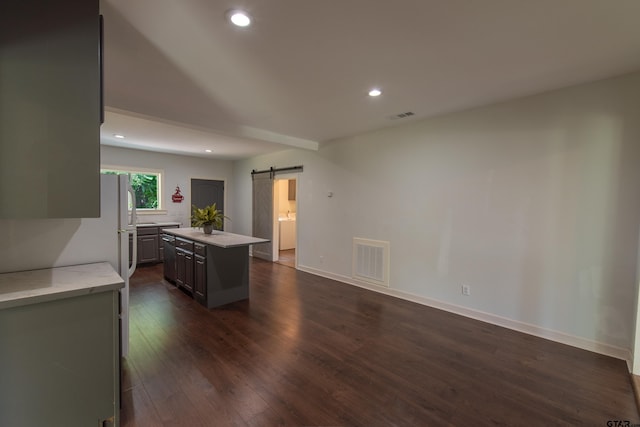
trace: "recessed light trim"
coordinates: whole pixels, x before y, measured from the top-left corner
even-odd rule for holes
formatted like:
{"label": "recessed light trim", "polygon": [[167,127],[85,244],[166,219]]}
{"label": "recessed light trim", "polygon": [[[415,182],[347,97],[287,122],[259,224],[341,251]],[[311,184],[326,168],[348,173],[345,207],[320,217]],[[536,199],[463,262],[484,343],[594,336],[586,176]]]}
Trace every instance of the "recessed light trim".
{"label": "recessed light trim", "polygon": [[125,136],[121,134],[114,134],[113,136],[118,139],[125,139]]}
{"label": "recessed light trim", "polygon": [[251,17],[246,11],[240,10],[232,10],[228,12],[228,18],[230,22],[239,27],[246,27],[250,25],[252,21]]}
{"label": "recessed light trim", "polygon": [[382,93],[382,91],[378,88],[372,88],[368,93],[369,96],[372,97],[377,97],[381,95]]}

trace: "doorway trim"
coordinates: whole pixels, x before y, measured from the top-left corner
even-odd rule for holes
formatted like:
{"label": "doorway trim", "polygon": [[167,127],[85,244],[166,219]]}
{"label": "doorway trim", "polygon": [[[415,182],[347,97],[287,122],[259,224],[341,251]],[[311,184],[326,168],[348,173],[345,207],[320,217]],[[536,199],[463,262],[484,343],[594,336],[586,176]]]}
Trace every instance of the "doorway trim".
{"label": "doorway trim", "polygon": [[295,202],[295,212],[296,216],[295,227],[296,231],[295,246],[294,268],[298,269],[298,256],[299,252],[298,231],[299,210],[298,197],[299,193],[298,191],[300,178],[299,177],[299,173],[286,173],[278,176],[274,181],[273,204],[274,210],[274,221],[272,245],[273,243],[274,262],[279,261],[279,232],[280,222],[278,218],[279,214],[276,202],[276,199],[279,195],[276,189],[277,181],[295,179],[295,184],[296,197]]}
{"label": "doorway trim", "polygon": [[[272,167],[268,169],[259,171],[254,169],[251,173],[252,181],[255,175],[269,173],[271,180],[271,206],[267,211],[271,211],[272,217],[271,256],[273,262],[277,261],[276,255],[279,251],[278,242],[278,238],[275,238],[275,233],[279,233],[279,228],[277,223],[278,219],[278,212],[276,211],[275,196],[276,174],[278,179],[296,179],[296,241],[295,264],[295,268],[298,269],[299,250],[299,235],[298,231],[300,227],[298,222],[300,218],[300,204],[298,203],[300,192],[300,175],[303,171],[303,165],[290,167],[278,168]],[[257,216],[262,210],[256,208],[255,203],[252,206],[252,222],[255,226]],[[254,193],[251,199],[255,201],[255,193]],[[255,229],[251,232],[255,236]]]}

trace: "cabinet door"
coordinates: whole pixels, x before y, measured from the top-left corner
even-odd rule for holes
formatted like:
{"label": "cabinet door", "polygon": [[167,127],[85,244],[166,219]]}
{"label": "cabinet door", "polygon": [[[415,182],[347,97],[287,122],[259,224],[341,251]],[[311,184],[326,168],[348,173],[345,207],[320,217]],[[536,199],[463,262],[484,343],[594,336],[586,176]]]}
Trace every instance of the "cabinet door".
{"label": "cabinet door", "polygon": [[63,3],[45,0],[2,0],[0,4],[0,65],[0,168],[2,175],[0,182],[0,218],[67,218],[100,217],[100,160],[99,131],[101,108],[100,62],[99,57],[100,33],[99,0],[67,0]]}
{"label": "cabinet door", "polygon": [[288,200],[293,201],[297,200],[296,199],[296,181],[295,179],[291,179],[289,180],[288,181]]}
{"label": "cabinet door", "polygon": [[186,252],[180,249],[176,249],[176,285],[180,287],[184,287],[186,276],[186,265],[185,258]]}
{"label": "cabinet door", "polygon": [[185,252],[185,273],[184,288],[192,292],[193,292],[194,282],[194,257],[193,253]]}
{"label": "cabinet door", "polygon": [[206,258],[202,256],[195,255],[195,266],[194,271],[195,275],[194,282],[194,296],[197,301],[206,304],[206,289],[207,285],[206,268]]}
{"label": "cabinet door", "polygon": [[102,421],[115,416],[114,426],[119,424],[119,396],[118,317],[117,310],[119,297],[117,290],[92,294],[0,310],[0,362],[0,426],[101,426]]}
{"label": "cabinet door", "polygon": [[158,261],[158,235],[144,235],[142,236],[138,236],[138,245],[137,249],[138,251],[138,263],[154,262]]}

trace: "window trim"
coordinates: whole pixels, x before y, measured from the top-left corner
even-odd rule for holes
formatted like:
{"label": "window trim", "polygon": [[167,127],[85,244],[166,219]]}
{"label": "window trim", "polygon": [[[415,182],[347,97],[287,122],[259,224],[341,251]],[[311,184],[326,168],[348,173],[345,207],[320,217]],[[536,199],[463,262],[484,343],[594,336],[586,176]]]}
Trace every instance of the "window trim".
{"label": "window trim", "polygon": [[158,206],[156,209],[146,208],[136,208],[137,214],[147,215],[148,214],[166,214],[164,195],[163,192],[165,175],[165,171],[162,169],[147,168],[139,167],[130,167],[117,165],[101,164],[100,167],[100,174],[103,170],[119,172],[146,174],[158,174],[158,187],[157,191],[158,197]]}

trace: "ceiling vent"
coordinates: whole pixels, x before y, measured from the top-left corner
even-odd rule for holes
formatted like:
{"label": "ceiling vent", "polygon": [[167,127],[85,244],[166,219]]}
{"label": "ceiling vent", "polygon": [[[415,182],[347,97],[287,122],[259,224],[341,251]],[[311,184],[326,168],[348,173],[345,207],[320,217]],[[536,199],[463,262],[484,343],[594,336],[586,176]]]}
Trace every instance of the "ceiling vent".
{"label": "ceiling vent", "polygon": [[406,118],[413,116],[414,116],[414,113],[409,111],[410,112],[405,112],[395,115],[394,115],[387,117],[391,120],[394,120]]}

